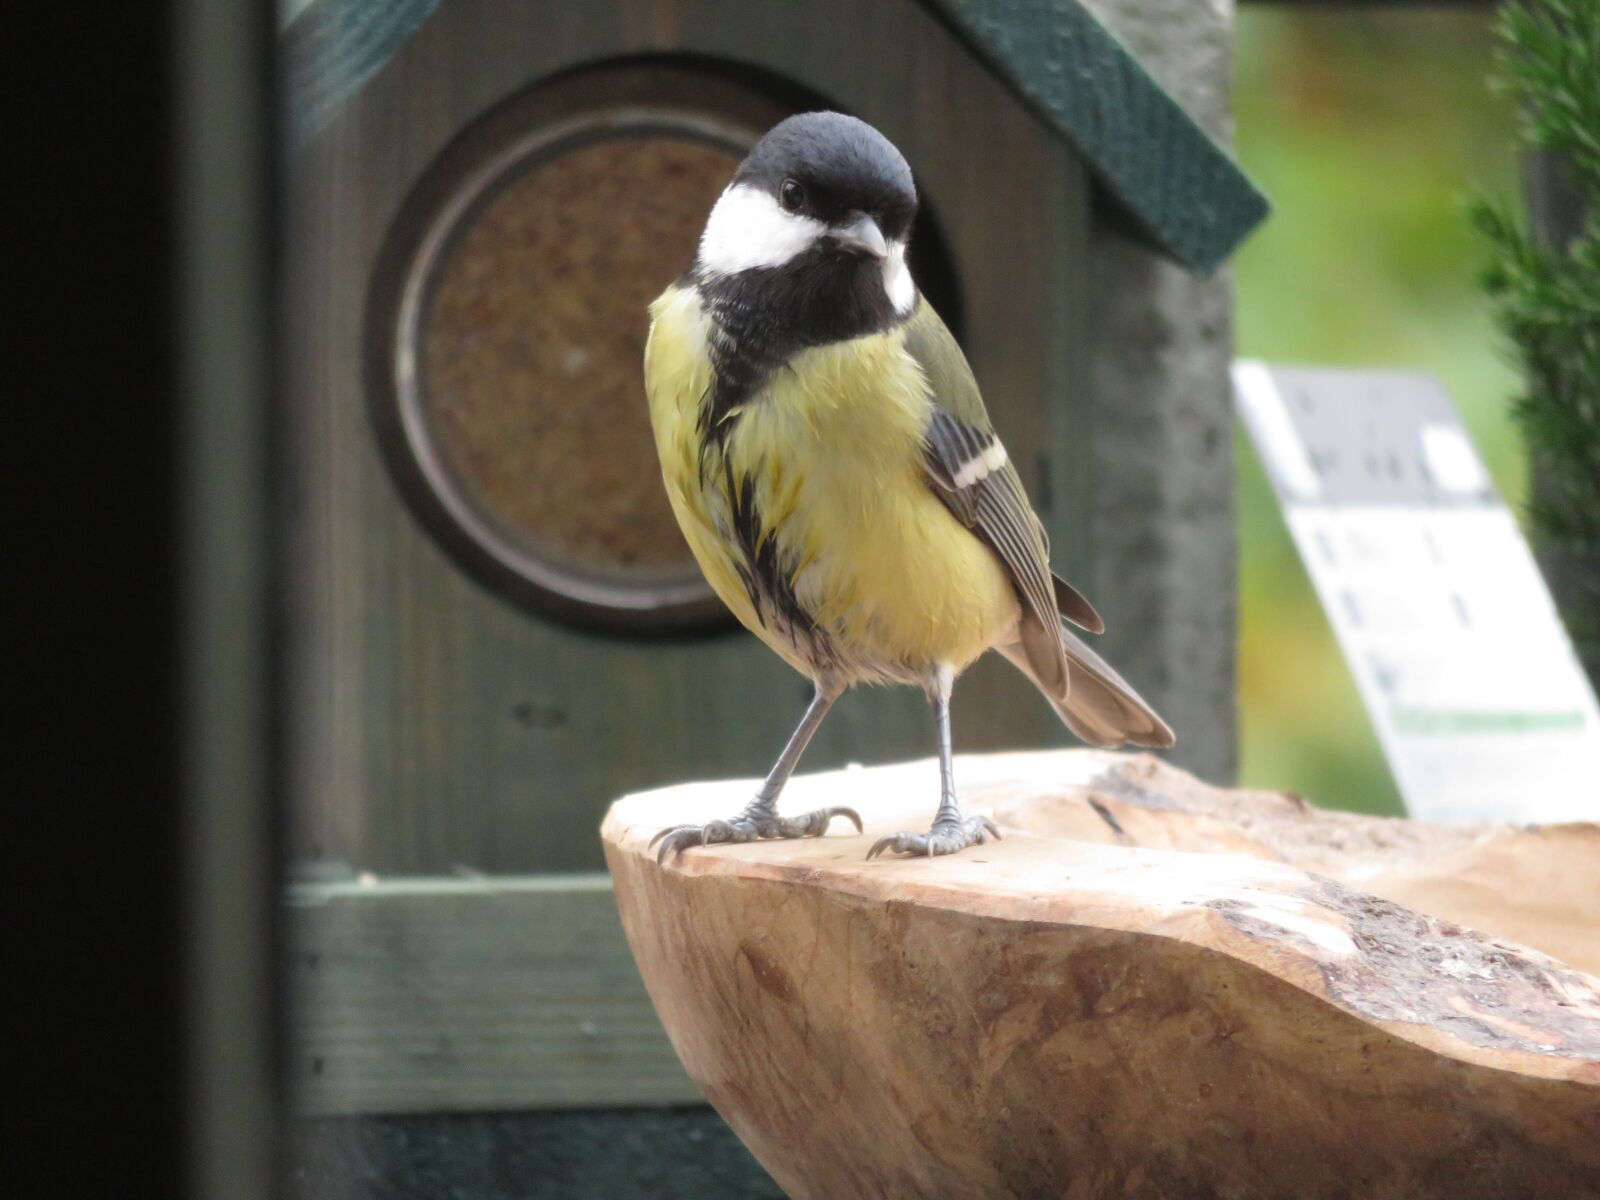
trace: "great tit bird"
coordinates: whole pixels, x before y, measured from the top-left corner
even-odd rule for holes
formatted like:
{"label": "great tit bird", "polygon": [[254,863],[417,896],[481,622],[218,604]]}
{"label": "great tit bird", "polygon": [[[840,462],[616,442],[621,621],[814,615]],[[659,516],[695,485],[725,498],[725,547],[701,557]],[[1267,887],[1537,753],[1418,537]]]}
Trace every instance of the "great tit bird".
{"label": "great tit bird", "polygon": [[919,202],[910,168],[900,152],[873,127],[848,115],[820,111],[786,118],[755,145],[711,210],[691,269],[653,302],[644,368],[649,408],[666,489],[689,546],[712,588],[745,626],[816,686],[813,701],[752,802],[734,818],[661,830],[660,859],[691,845],[822,835],[836,816],[862,825],[854,810],[834,806],[795,817],[779,816],[775,802],[835,699],[858,682],[922,686],[936,715],[942,792],[932,828],[881,838],[867,854],[943,855],[999,835],[988,817],[962,818],[954,787],[948,706],[954,681],[980,654],[995,648],[1033,681],[1072,732],[1094,745],[1164,747],[1175,741],[1170,728],[1107,663],[1064,626],[1063,618],[1098,634],[1104,625],[1087,599],[1050,571],[1046,535],[994,430],[963,352],[909,274],[906,249]]}

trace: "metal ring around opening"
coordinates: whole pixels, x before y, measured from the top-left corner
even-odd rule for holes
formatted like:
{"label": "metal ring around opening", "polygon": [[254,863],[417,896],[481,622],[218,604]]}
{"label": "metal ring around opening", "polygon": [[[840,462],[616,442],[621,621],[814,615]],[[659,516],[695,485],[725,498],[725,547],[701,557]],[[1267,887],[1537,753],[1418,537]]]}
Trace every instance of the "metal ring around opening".
{"label": "metal ring around opening", "polygon": [[[670,103],[593,108],[540,123],[506,139],[488,153],[475,152],[468,168],[432,180],[408,206],[410,219],[397,223],[399,245],[391,249],[389,271],[379,271],[376,303],[378,368],[383,378],[374,398],[380,431],[405,491],[427,526],[456,557],[491,585],[541,612],[612,630],[647,632],[723,625],[729,618],[684,548],[682,562],[641,566],[576,561],[559,551],[549,553],[490,508],[452,461],[440,437],[438,410],[429,394],[425,359],[430,308],[453,249],[503,190],[557,160],[603,142],[625,139],[666,139],[706,147],[728,156],[728,173],[769,124],[764,114],[748,122]],[[571,496],[575,511],[604,499],[598,496]],[[637,397],[637,420],[647,422],[642,387]],[[529,478],[528,488],[551,486],[549,480]],[[671,280],[651,280],[654,291]]]}

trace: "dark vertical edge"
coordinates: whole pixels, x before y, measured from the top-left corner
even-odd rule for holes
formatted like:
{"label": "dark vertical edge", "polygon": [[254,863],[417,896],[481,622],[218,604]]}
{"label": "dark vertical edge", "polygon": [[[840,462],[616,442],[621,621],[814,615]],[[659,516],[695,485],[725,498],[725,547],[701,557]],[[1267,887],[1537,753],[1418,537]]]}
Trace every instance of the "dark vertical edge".
{"label": "dark vertical edge", "polygon": [[7,1084],[19,1103],[7,1124],[7,1195],[174,1196],[181,1168],[182,1099],[177,1066],[180,896],[177,884],[176,577],[171,248],[173,243],[168,7],[158,3],[87,11],[75,6],[43,6],[10,39],[14,120],[7,126],[13,171],[9,282],[15,299],[6,347],[5,465],[13,512],[6,545],[8,719],[5,724],[6,997],[11,1018],[5,1060]]}
{"label": "dark vertical edge", "polygon": [[[199,962],[188,941],[190,914],[210,899],[189,889],[183,677],[191,615],[186,449],[198,410],[181,363],[202,333],[189,325],[177,254],[192,238],[185,152],[188,131],[179,47],[188,15],[159,4],[84,12],[63,7],[60,20],[29,36],[23,64],[40,72],[18,136],[40,141],[16,155],[28,164],[15,246],[25,260],[12,276],[26,283],[11,345],[7,417],[7,474],[23,516],[8,556],[14,659],[7,765],[25,779],[7,789],[8,910],[9,998],[19,1015],[6,1067],[24,1102],[8,1127],[24,1177],[8,1189],[18,1195],[173,1197],[198,1190],[188,1165],[202,1097],[184,1068],[196,1029],[184,997]],[[242,1195],[248,1160],[209,1194]],[[39,1187],[26,1184],[30,1162],[45,1168]]]}
{"label": "dark vertical edge", "polygon": [[191,1196],[263,1200],[276,1192],[274,1159],[279,1105],[276,895],[280,838],[274,815],[279,779],[276,653],[279,636],[272,490],[278,453],[274,406],[276,312],[273,258],[276,199],[276,108],[273,78],[274,6],[246,0],[177,0],[174,25],[179,417],[181,707],[184,1081],[186,1094],[185,1191]]}

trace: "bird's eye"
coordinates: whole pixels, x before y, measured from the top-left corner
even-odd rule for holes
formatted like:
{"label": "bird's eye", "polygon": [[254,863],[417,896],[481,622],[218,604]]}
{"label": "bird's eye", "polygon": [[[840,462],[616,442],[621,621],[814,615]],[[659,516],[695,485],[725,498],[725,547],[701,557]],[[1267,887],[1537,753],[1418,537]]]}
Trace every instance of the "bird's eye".
{"label": "bird's eye", "polygon": [[779,190],[779,198],[782,208],[791,213],[799,211],[805,200],[805,191],[801,184],[793,179],[785,179]]}

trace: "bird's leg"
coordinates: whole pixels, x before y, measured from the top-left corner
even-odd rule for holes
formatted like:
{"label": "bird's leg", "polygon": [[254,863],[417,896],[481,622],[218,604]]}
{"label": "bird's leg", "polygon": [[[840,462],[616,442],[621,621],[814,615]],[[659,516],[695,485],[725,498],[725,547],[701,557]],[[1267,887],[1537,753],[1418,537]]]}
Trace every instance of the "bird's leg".
{"label": "bird's leg", "polygon": [[926,689],[935,711],[938,734],[941,787],[941,800],[931,829],[925,834],[902,832],[879,839],[869,851],[867,857],[871,859],[886,851],[913,856],[930,856],[951,854],[986,841],[988,836],[1000,837],[998,830],[989,817],[977,816],[963,820],[955,793],[953,775],[953,754],[950,728],[949,705],[954,673],[948,666],[942,665],[931,673]]}
{"label": "bird's leg", "polygon": [[798,838],[825,835],[832,817],[841,816],[853,822],[860,833],[863,822],[853,809],[841,806],[818,809],[793,818],[781,817],[776,810],[776,802],[811,739],[842,689],[830,681],[818,680],[812,702],[755,796],[738,816],[701,825],[680,825],[661,830],[652,839],[650,845],[661,843],[657,862],[664,862],[667,856],[691,846],[747,842],[762,838]]}

